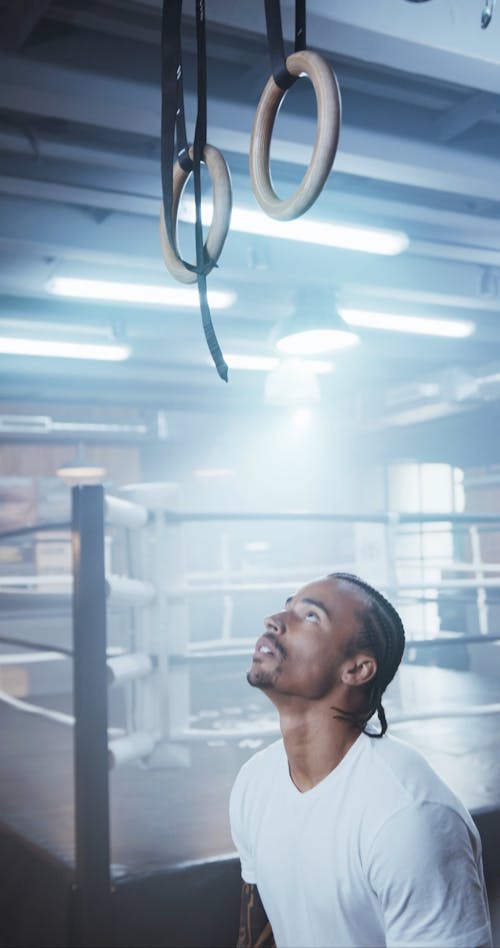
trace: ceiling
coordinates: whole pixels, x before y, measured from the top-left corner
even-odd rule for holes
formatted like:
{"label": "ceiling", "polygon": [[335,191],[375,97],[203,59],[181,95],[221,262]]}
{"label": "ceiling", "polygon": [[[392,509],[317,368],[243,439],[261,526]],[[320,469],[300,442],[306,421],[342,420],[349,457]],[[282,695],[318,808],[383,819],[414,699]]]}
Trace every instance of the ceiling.
{"label": "ceiling", "polygon": [[[320,380],[325,406],[335,397],[352,406],[366,430],[380,431],[466,414],[495,420],[500,392],[499,237],[500,181],[500,8],[487,29],[480,29],[484,0],[356,0],[308,0],[308,45],[331,61],[341,88],[343,113],[339,150],[323,192],[304,219],[399,229],[409,234],[409,249],[396,256],[362,253],[230,231],[217,269],[208,278],[209,289],[230,290],[237,295],[232,307],[211,313],[224,353],[271,354],[271,332],[277,320],[292,311],[298,289],[334,289],[341,305],[397,313],[473,320],[477,330],[467,339],[447,340],[381,331],[362,331],[362,345],[333,359],[334,371]],[[209,360],[198,311],[128,303],[96,303],[57,298],[47,291],[47,280],[56,276],[175,285],[162,260],[159,241],[160,173],[160,0],[3,0],[0,9],[0,333],[126,340],[133,348],[130,360],[114,364],[0,355],[0,395],[3,405],[53,401],[223,411],[263,404],[263,374],[232,370],[228,386],[219,380]],[[207,0],[208,98],[208,140],[223,152],[231,172],[234,207],[258,208],[249,185],[248,158],[250,134],[257,102],[270,70],[262,4],[240,0]],[[273,136],[273,180],[279,194],[289,194],[302,178],[315,136],[315,103],[310,84],[304,79],[288,93]],[[196,113],[195,2],[185,3],[183,30],[184,81],[188,132],[191,137]],[[191,224],[180,223],[180,244],[186,256],[194,245]],[[286,39],[292,38],[292,3],[281,0]]]}

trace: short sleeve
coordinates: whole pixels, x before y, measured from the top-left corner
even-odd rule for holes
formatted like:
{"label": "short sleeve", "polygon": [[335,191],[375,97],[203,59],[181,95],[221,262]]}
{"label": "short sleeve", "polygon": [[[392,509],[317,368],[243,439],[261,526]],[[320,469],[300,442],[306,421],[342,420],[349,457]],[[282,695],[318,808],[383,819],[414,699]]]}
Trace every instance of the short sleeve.
{"label": "short sleeve", "polygon": [[369,852],[367,869],[369,881],[381,909],[388,948],[489,948],[492,944],[488,905],[482,871],[479,839],[458,812],[443,804],[425,803],[406,806],[387,821],[377,835]]}
{"label": "short sleeve", "polygon": [[238,775],[234,784],[230,798],[230,822],[231,834],[241,862],[241,872],[244,883],[256,884],[255,868],[249,829],[249,820],[245,805],[246,801],[246,784],[244,768]]}

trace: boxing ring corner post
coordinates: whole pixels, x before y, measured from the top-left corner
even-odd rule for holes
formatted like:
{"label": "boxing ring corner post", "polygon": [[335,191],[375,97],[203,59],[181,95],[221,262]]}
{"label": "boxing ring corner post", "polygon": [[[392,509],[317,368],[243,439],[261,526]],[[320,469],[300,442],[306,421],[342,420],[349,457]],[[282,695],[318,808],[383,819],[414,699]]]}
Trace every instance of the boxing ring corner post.
{"label": "boxing ring corner post", "polygon": [[106,592],[104,564],[104,495],[102,486],[75,486],[72,491],[73,601],[73,631],[74,661],[73,665],[74,707],[75,861],[75,944],[89,948],[108,945],[110,936],[110,853],[107,709],[108,688],[106,658]]}

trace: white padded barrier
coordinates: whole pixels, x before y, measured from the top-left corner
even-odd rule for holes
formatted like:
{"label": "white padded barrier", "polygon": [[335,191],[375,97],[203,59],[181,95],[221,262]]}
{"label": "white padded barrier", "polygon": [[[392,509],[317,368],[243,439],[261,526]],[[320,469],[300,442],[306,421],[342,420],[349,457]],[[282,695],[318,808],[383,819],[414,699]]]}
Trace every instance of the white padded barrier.
{"label": "white padded barrier", "polygon": [[117,685],[143,677],[150,674],[154,668],[152,657],[144,653],[132,652],[111,658],[107,660],[108,675],[108,684],[111,686]]}
{"label": "white padded barrier", "polygon": [[156,591],[153,584],[142,580],[132,579],[126,576],[110,575],[106,580],[106,584],[108,593],[108,597],[111,604],[119,604],[121,603],[132,606],[147,606],[154,602],[156,595]]}
{"label": "white padded barrier", "polygon": [[148,756],[153,752],[160,736],[153,732],[137,731],[109,741],[108,745],[109,765],[110,769],[131,762],[139,760]]}
{"label": "white padded barrier", "polygon": [[148,510],[143,506],[137,503],[110,495],[105,495],[105,519],[107,524],[122,526],[131,529],[140,529],[145,526],[148,520]]}

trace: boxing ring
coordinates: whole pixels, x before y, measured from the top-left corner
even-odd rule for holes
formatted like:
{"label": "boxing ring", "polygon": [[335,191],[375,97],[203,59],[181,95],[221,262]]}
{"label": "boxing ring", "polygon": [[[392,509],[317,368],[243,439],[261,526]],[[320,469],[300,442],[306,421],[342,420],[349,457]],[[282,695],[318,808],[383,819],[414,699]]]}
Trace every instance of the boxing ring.
{"label": "boxing ring", "polygon": [[[409,633],[405,661],[385,701],[391,731],[419,748],[469,807],[480,831],[494,924],[500,880],[500,678],[499,563],[482,555],[500,535],[500,516],[463,514],[379,514],[182,512],[175,485],[135,485],[113,498],[100,487],[73,488],[71,523],[41,524],[1,534],[0,546],[49,544],[51,536],[72,545],[72,572],[0,571],[0,945],[220,946],[236,944],[239,908],[239,870],[229,833],[227,809],[231,784],[244,759],[278,733],[276,719],[264,698],[246,687],[245,673],[263,617],[306,581],[332,570],[355,570],[387,593],[401,611]],[[270,554],[262,537],[273,535]],[[312,552],[311,535],[321,538]]]}

